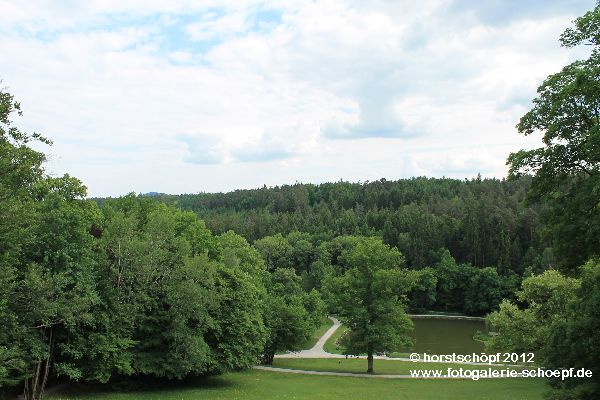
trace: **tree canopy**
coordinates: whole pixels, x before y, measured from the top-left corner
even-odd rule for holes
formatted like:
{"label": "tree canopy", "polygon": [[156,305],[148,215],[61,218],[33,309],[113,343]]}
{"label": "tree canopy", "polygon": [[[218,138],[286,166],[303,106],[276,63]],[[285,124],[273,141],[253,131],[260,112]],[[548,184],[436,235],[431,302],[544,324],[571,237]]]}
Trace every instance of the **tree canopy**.
{"label": "tree canopy", "polygon": [[549,396],[559,399],[596,399],[600,394],[598,373],[600,341],[598,288],[600,269],[597,258],[600,247],[600,50],[600,1],[595,8],[574,21],[574,26],[565,30],[560,39],[562,46],[571,47],[584,44],[592,46],[589,58],[569,64],[559,72],[548,77],[539,88],[531,110],[520,119],[517,129],[526,135],[542,132],[544,147],[511,154],[508,160],[511,175],[534,174],[531,189],[528,195],[529,201],[545,203],[546,209],[543,215],[547,220],[547,230],[553,240],[553,252],[559,268],[571,277],[567,277],[554,270],[549,270],[537,276],[532,276],[522,281],[522,290],[516,294],[521,305],[505,300],[500,306],[500,310],[489,315],[488,319],[497,335],[490,339],[488,346],[503,351],[536,351],[536,357],[543,367],[552,369],[585,368],[592,371],[592,378],[550,379],[555,390]]}

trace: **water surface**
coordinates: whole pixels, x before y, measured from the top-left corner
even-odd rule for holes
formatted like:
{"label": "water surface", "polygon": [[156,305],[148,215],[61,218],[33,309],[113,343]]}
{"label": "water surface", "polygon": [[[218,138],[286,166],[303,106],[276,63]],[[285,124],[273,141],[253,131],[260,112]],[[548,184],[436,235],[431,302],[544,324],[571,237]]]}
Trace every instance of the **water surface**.
{"label": "water surface", "polygon": [[414,324],[414,330],[411,335],[415,341],[415,345],[409,349],[403,349],[407,351],[432,354],[463,354],[480,353],[484,351],[484,347],[483,343],[473,340],[473,336],[477,330],[486,331],[485,321],[479,320],[470,320],[439,318],[419,318],[417,317],[412,319]]}

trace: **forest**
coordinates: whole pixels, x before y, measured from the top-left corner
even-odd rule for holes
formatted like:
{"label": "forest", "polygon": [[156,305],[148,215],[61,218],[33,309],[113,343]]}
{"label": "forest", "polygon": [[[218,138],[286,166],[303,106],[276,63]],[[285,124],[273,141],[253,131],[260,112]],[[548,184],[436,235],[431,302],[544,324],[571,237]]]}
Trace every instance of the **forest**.
{"label": "forest", "polygon": [[[301,278],[304,290],[319,289],[324,276],[345,266],[338,260],[342,249],[352,247],[359,237],[374,236],[401,252],[406,266],[418,282],[418,288],[411,294],[410,311],[436,310],[462,312],[474,315],[484,315],[499,304],[501,299],[512,295],[523,277],[549,268],[555,264],[550,237],[544,235],[540,214],[544,212],[540,206],[526,204],[525,196],[531,184],[531,177],[523,177],[512,180],[482,179],[478,177],[470,180],[414,178],[396,181],[381,181],[361,183],[340,182],[317,185],[304,184],[221,193],[172,196],[156,194],[143,196],[175,207],[196,212],[212,232],[219,234],[232,230],[244,236],[261,254],[269,270],[292,267]],[[96,199],[102,205],[105,199]]]}
{"label": "forest", "polygon": [[[540,257],[549,246],[547,238],[542,239],[540,221],[541,207],[525,204],[525,196],[531,184],[531,177],[523,177],[509,181],[477,178],[471,180],[441,179],[421,177],[396,181],[380,181],[360,183],[338,182],[318,185],[300,184],[250,190],[240,190],[228,193],[208,193],[173,196],[153,195],[158,200],[198,214],[215,233],[233,230],[247,238],[251,242],[280,233],[284,235],[297,231],[310,234],[313,242],[327,240],[337,236],[350,235],[381,236],[385,243],[398,248],[405,256],[409,267],[419,269],[437,262],[436,251],[446,247],[458,261],[481,267],[493,266],[504,272],[512,271],[521,275],[526,266],[540,265]],[[550,255],[546,253],[546,265],[551,262]]]}
{"label": "forest", "polygon": [[36,149],[52,142],[40,134],[21,131],[13,122],[21,113],[21,105],[7,89],[0,89],[0,354],[0,397],[22,393],[26,399],[42,399],[49,385],[67,382],[111,383],[124,377],[173,381],[246,369],[259,363],[272,364],[276,354],[300,349],[328,315],[337,315],[350,330],[344,340],[349,354],[368,354],[368,372],[373,373],[373,355],[390,353],[410,343],[411,313],[439,311],[486,317],[494,334],[485,340],[489,351],[536,351],[536,360],[546,368],[585,367],[594,371],[593,379],[550,379],[551,397],[559,399],[593,399],[600,395],[600,190],[600,10],[600,5],[577,20],[561,37],[562,46],[592,45],[590,58],[574,62],[542,83],[531,110],[521,118],[516,130],[526,135],[542,131],[544,147],[514,152],[508,156],[509,176],[505,179],[458,179],[418,177],[393,181],[304,183],[229,192],[170,195],[158,193],[89,199],[85,185],[72,175],[52,176],[45,171],[46,154]]}

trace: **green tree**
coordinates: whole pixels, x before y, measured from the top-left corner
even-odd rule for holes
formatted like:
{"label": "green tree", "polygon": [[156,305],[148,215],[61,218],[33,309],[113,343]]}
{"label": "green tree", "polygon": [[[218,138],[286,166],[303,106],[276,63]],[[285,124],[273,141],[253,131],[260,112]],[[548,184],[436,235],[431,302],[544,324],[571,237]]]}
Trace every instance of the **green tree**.
{"label": "green tree", "polygon": [[447,311],[451,310],[454,311],[462,310],[464,306],[464,286],[467,278],[462,268],[456,262],[448,250],[443,249],[439,263],[435,267],[435,274],[437,278],[437,297],[436,304],[438,308]]}
{"label": "green tree", "polygon": [[295,231],[289,234],[286,239],[292,248],[290,256],[292,265],[298,274],[308,271],[315,255],[313,246],[310,235],[307,233],[302,233]]}
{"label": "green tree", "polygon": [[[111,372],[144,374],[179,379],[192,375],[201,375],[248,367],[259,359],[266,339],[261,310],[264,294],[264,263],[256,251],[242,238],[230,232],[215,238],[195,215],[130,195],[124,198],[108,202],[105,208],[106,222],[102,239],[107,256],[108,269],[106,302],[113,317],[107,330],[114,333],[129,346],[121,363],[113,363],[113,371],[108,364],[102,379],[109,378]],[[99,352],[100,359],[86,360],[86,365],[100,365],[108,356]]]}
{"label": "green tree", "polygon": [[21,114],[20,105],[2,88],[0,94],[0,287],[0,323],[3,327],[0,336],[0,387],[23,384],[25,397],[29,399],[42,399],[47,381],[53,374],[69,372],[69,351],[65,346],[71,334],[78,326],[90,323],[92,306],[98,302],[96,286],[92,228],[99,214],[95,204],[83,200],[86,191],[81,182],[67,175],[60,178],[47,178],[43,170],[44,154],[29,148],[30,143],[36,141],[51,144],[39,134],[28,134],[11,125],[13,116]]}
{"label": "green tree", "polygon": [[467,272],[468,280],[466,283],[466,289],[464,293],[464,310],[470,314],[484,314],[496,308],[501,302],[506,290],[505,285],[505,279],[498,274],[495,268],[489,267],[479,269],[479,268],[470,267]]}
{"label": "green tree", "polygon": [[436,293],[437,279],[435,272],[432,268],[425,268],[421,270],[410,271],[410,273],[414,275],[414,279],[415,283],[409,295],[410,301],[410,310],[416,312],[422,312],[431,309],[436,300]]}
{"label": "green tree", "polygon": [[26,351],[21,342],[23,327],[12,306],[15,291],[18,287],[18,275],[20,267],[25,261],[23,252],[34,239],[32,230],[35,225],[35,204],[32,194],[34,185],[45,177],[42,164],[45,159],[44,154],[33,150],[27,144],[36,138],[20,131],[12,125],[12,117],[21,114],[20,105],[6,89],[0,88],[0,324],[3,328],[0,332],[0,389],[16,385],[25,377],[27,366]]}
{"label": "green tree", "polygon": [[100,301],[96,287],[96,262],[93,250],[94,238],[91,233],[93,222],[99,215],[96,204],[83,200],[85,189],[77,179],[66,176],[62,178],[47,178],[36,185],[36,198],[37,220],[32,232],[35,240],[25,253],[27,263],[20,266],[17,275],[18,284],[14,290],[11,305],[18,317],[23,329],[17,344],[25,350],[28,369],[24,385],[24,395],[30,400],[44,397],[44,390],[50,376],[54,374],[72,376],[78,373],[71,368],[71,355],[75,352],[84,352],[85,348],[76,346],[77,341],[70,342],[80,331],[78,327],[93,325],[93,307]]}
{"label": "green tree", "polygon": [[585,368],[592,371],[592,377],[582,379],[570,378],[563,381],[559,379],[552,379],[551,384],[559,390],[555,394],[555,398],[567,398],[574,397],[582,399],[595,399],[600,397],[600,261],[592,260],[582,267],[581,286],[577,291],[577,299],[570,304],[568,311],[568,317],[556,321],[549,336],[544,363],[548,369],[574,368],[576,369]]}
{"label": "green tree", "polygon": [[547,218],[550,225],[559,266],[565,271],[572,271],[600,249],[600,48],[600,2],[596,8],[575,21],[574,27],[567,29],[560,38],[561,44],[567,48],[585,44],[590,45],[592,49],[589,59],[576,61],[566,66],[559,72],[548,77],[538,89],[538,97],[533,100],[533,108],[522,117],[517,127],[519,132],[528,135],[538,132],[542,132],[544,146],[533,150],[523,150],[509,155],[510,176],[532,173],[534,178],[529,196],[530,201],[545,201],[551,206]]}
{"label": "green tree", "polygon": [[576,299],[576,292],[581,282],[577,279],[566,277],[554,270],[548,270],[539,275],[527,278],[521,283],[521,288],[516,295],[518,301],[526,306],[522,308],[507,299],[500,304],[500,309],[488,315],[487,320],[492,330],[496,333],[487,344],[488,348],[501,351],[520,352],[537,351],[543,357],[544,347],[548,342],[555,322],[564,320],[568,318],[568,306]]}
{"label": "green tree", "polygon": [[251,277],[255,277],[262,281],[266,275],[266,268],[265,263],[260,254],[256,249],[249,245],[246,239],[232,231],[221,234],[217,238],[221,250],[223,262],[229,267],[238,267],[247,273]]}
{"label": "green tree", "polygon": [[256,241],[254,245],[264,259],[269,271],[273,271],[278,268],[285,268],[294,267],[292,256],[294,250],[287,240],[283,236],[283,235],[279,233],[273,236],[268,236]]}
{"label": "green tree", "polygon": [[301,286],[301,281],[292,268],[278,268],[270,274],[267,286],[267,296],[265,300],[263,313],[268,335],[264,350],[263,363],[272,364],[274,356],[277,352],[300,350],[299,346],[310,337],[318,322],[322,320],[323,315],[310,314],[309,310],[315,312],[322,312],[323,308],[315,298],[317,291],[311,292],[308,298]]}
{"label": "green tree", "polygon": [[373,355],[390,352],[410,343],[408,333],[412,328],[412,322],[405,312],[406,294],[411,290],[412,280],[404,269],[404,259],[399,251],[386,245],[378,238],[362,238],[354,247],[344,252],[342,256],[349,268],[341,276],[329,278],[325,288],[332,293],[334,305],[340,319],[349,329],[349,333],[345,336],[344,344],[349,354],[357,354],[366,353],[368,362],[367,373],[373,373]]}

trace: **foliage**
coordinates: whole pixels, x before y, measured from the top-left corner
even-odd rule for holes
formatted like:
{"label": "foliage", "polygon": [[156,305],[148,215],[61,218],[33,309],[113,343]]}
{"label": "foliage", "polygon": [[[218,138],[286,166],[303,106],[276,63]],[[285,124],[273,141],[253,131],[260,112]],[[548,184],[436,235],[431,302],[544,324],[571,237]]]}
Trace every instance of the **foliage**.
{"label": "foliage", "polygon": [[585,368],[592,371],[592,378],[572,378],[561,381],[557,379],[550,381],[555,388],[562,389],[561,394],[569,393],[580,399],[594,399],[600,397],[600,260],[591,260],[582,267],[581,286],[576,293],[576,299],[569,303],[568,317],[558,320],[554,325],[549,335],[549,339],[546,351],[545,366],[552,369],[567,368]]}
{"label": "foliage", "polygon": [[488,322],[492,331],[496,332],[487,344],[489,349],[514,352],[523,352],[536,351],[542,358],[552,330],[554,323],[568,318],[568,305],[574,301],[576,291],[581,283],[578,279],[566,277],[554,270],[548,270],[541,274],[527,278],[522,282],[521,290],[516,293],[517,300],[525,306],[522,308],[507,299],[502,302],[499,310],[488,315]]}
{"label": "foliage", "polygon": [[267,266],[268,270],[272,271],[278,268],[288,268],[293,267],[292,255],[293,249],[287,240],[279,233],[273,236],[266,237],[260,240],[256,241],[254,245],[264,259]]}
{"label": "foliage", "polygon": [[413,284],[412,289],[409,295],[410,303],[410,310],[414,312],[423,312],[431,309],[435,303],[436,299],[436,287],[438,279],[433,268],[426,268],[421,270],[414,270],[409,272],[413,275]]}
{"label": "foliage", "polygon": [[596,7],[575,21],[573,27],[567,29],[560,38],[562,46],[570,47],[586,44],[592,47],[589,58],[571,63],[559,72],[548,77],[538,89],[538,97],[534,99],[532,109],[522,117],[516,128],[525,135],[542,132],[544,147],[510,154],[508,161],[511,175],[533,174],[532,186],[528,196],[529,202],[544,202],[547,207],[543,215],[547,221],[547,230],[552,240],[552,257],[560,270],[579,279],[567,278],[551,270],[524,280],[517,298],[526,306],[522,308],[505,300],[498,311],[487,318],[499,334],[490,340],[489,347],[510,351],[534,350],[542,365],[550,369],[583,367],[594,370],[592,379],[550,379],[556,390],[549,395],[553,398],[592,399],[600,395],[598,373],[600,341],[598,336],[599,278],[597,260],[589,261],[581,270],[578,266],[597,254],[600,247],[600,76],[600,1]]}
{"label": "foliage", "polygon": [[488,267],[484,268],[478,268],[467,263],[459,266],[447,250],[442,250],[439,263],[432,269],[437,279],[437,289],[436,308],[445,311],[461,311],[471,314],[484,314],[497,308],[503,297],[511,296],[515,287],[515,281],[519,279],[514,276],[500,276],[496,269]]}
{"label": "foliage", "polygon": [[313,290],[309,293],[304,292],[300,284],[301,280],[291,268],[276,268],[269,277],[269,281],[267,285],[267,295],[264,310],[264,321],[268,331],[268,336],[264,350],[263,361],[268,364],[272,364],[274,356],[277,352],[287,350],[300,350],[302,346],[310,337],[313,331],[318,328],[325,314],[325,308],[318,292]]}
{"label": "foliage", "polygon": [[[500,275],[509,275],[511,271],[519,275],[549,246],[541,235],[540,205],[524,205],[523,200],[532,180],[525,176],[511,181],[478,178],[470,180],[441,179],[420,177],[395,181],[382,180],[360,183],[336,182],[317,185],[297,184],[222,193],[185,194],[176,196],[162,195],[154,197],[166,203],[196,212],[213,232],[220,233],[233,230],[258,246],[271,269],[277,267],[294,267],[298,274],[303,274],[317,258],[311,252],[309,242],[314,247],[340,236],[381,236],[385,243],[398,248],[405,256],[408,267],[418,269],[435,264],[438,260],[438,250],[445,247],[459,263],[469,263],[478,267],[497,267]],[[288,238],[288,247],[280,236]],[[97,199],[101,204],[105,199]]]}
{"label": "foliage", "polygon": [[28,144],[33,141],[51,144],[39,134],[27,134],[12,126],[11,118],[16,114],[20,116],[20,106],[7,91],[0,90],[0,284],[0,323],[3,327],[0,337],[0,388],[24,383],[24,393],[28,399],[42,397],[53,364],[64,365],[62,358],[67,354],[61,345],[67,333],[77,325],[89,323],[93,317],[90,310],[98,300],[95,288],[93,246],[93,237],[89,232],[98,215],[97,206],[82,200],[86,188],[77,180],[66,175],[59,178],[50,178],[45,176],[42,164],[45,159],[43,153],[31,149]]}
{"label": "foliage", "polygon": [[349,354],[367,353],[368,357],[368,372],[373,373],[373,355],[392,351],[411,342],[407,334],[412,328],[412,323],[405,311],[406,294],[412,289],[412,281],[403,269],[404,259],[399,251],[384,244],[379,238],[363,238],[351,249],[343,252],[341,256],[349,267],[341,276],[331,277],[326,284],[327,290],[332,294],[333,302],[340,319],[351,330],[344,337],[344,344]]}
{"label": "foliage", "polygon": [[[175,379],[247,368],[258,361],[269,338],[274,336],[265,326],[269,301],[275,304],[281,299],[267,296],[265,285],[271,282],[261,256],[245,239],[229,231],[215,238],[195,213],[180,210],[134,194],[104,202],[101,210],[97,203],[85,199],[86,189],[80,181],[68,175],[56,178],[46,176],[43,169],[44,154],[29,148],[30,141],[50,142],[39,135],[24,133],[11,126],[11,114],[20,114],[20,107],[3,89],[0,94],[0,273],[0,386],[2,393],[17,386],[29,400],[43,398],[46,384],[57,379],[104,382],[121,375],[143,375]],[[300,288],[298,303],[304,312],[297,325],[308,330],[324,309],[318,293],[304,293]]]}
{"label": "foliage", "polygon": [[600,117],[600,53],[598,49],[600,30],[600,2],[596,8],[575,21],[575,26],[566,30],[561,37],[562,46],[571,47],[585,43],[593,46],[589,59],[576,61],[566,66],[559,72],[548,77],[538,89],[538,97],[533,100],[533,108],[522,117],[517,127],[520,132],[527,135],[542,132],[544,147],[532,150],[523,150],[509,155],[510,175],[516,176],[528,173],[534,175],[529,196],[530,201],[545,201],[549,206],[547,214],[548,224],[560,267],[565,271],[572,272],[589,257],[597,253],[600,246]]}

